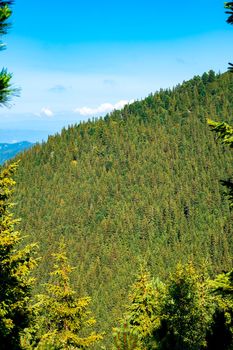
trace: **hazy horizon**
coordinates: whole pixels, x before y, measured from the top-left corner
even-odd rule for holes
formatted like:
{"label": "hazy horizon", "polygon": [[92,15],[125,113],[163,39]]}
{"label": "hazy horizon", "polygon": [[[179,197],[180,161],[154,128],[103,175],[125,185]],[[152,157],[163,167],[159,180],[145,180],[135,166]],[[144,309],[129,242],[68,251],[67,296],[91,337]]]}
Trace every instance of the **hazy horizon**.
{"label": "hazy horizon", "polygon": [[39,141],[69,125],[94,117],[105,114],[115,108],[120,108],[125,104],[145,97],[161,88],[168,88],[212,69],[217,72],[225,72],[232,55],[229,43],[233,34],[230,26],[226,24],[224,2],[215,0],[202,2],[198,0],[190,2],[188,8],[183,0],[177,3],[170,1],[156,4],[153,0],[147,0],[142,3],[130,1],[109,2],[105,1],[82,3],[71,0],[65,17],[63,4],[52,1],[46,3],[46,8],[40,4],[27,0],[21,2],[16,0],[13,7],[12,26],[10,33],[3,38],[8,48],[0,54],[0,64],[13,73],[13,83],[21,89],[21,97],[13,99],[11,109],[0,108],[0,143],[8,139],[22,141],[17,138],[23,136],[29,141]]}

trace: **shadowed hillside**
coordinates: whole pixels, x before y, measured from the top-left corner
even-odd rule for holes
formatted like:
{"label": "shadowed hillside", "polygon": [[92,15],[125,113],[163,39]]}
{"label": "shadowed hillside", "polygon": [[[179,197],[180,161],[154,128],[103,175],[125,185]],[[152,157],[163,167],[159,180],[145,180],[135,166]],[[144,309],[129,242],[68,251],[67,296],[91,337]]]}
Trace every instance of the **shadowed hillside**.
{"label": "shadowed hillside", "polygon": [[217,273],[231,268],[233,247],[232,234],[232,217],[219,179],[226,179],[231,175],[232,165],[232,154],[216,142],[206,123],[206,118],[232,121],[233,99],[233,76],[227,73],[217,76],[211,71],[182,84],[171,90],[163,90],[98,120],[79,124],[62,130],[61,134],[49,137],[48,142],[35,146],[23,154],[16,180],[17,184],[15,196],[17,216],[22,218],[21,228],[24,233],[28,234],[31,241],[39,242],[42,259],[37,274],[41,282],[45,280],[50,263],[49,254],[56,249],[59,238],[63,235],[68,244],[70,261],[77,266],[74,276],[73,282],[82,295],[89,294],[92,298],[94,312],[102,330],[110,328],[120,316],[126,295],[142,261],[153,274],[165,278],[174,267],[178,261],[187,261],[191,255],[198,264],[208,261],[210,273]]}

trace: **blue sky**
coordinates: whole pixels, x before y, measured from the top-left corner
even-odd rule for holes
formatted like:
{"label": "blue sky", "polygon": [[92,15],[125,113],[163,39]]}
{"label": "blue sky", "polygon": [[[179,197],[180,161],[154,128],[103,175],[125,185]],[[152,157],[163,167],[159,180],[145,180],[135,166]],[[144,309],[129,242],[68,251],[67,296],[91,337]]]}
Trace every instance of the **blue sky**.
{"label": "blue sky", "polygon": [[13,7],[12,28],[10,32],[4,39],[8,49],[0,53],[0,66],[6,67],[14,74],[13,81],[15,85],[21,87],[21,97],[14,99],[11,109],[0,108],[0,142],[8,142],[25,139],[31,141],[39,141],[60,130],[63,126],[100,115],[104,115],[113,108],[120,108],[126,103],[143,98],[161,88],[170,87],[211,69],[224,72],[228,63],[233,57],[232,46],[233,28],[225,23],[224,2],[217,0],[166,1],[146,0],[142,1],[120,0],[116,1],[94,0],[85,1],[71,0],[66,2],[55,0],[40,1],[24,0],[16,0]]}

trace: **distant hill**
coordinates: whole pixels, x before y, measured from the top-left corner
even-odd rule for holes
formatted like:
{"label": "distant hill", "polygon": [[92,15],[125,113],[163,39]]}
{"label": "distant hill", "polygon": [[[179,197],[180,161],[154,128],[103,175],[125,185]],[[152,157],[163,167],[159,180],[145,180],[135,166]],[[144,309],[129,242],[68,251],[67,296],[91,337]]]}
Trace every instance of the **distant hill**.
{"label": "distant hill", "polygon": [[19,153],[33,146],[33,143],[32,143],[25,141],[21,141],[23,142],[11,143],[0,143],[0,165],[2,165],[5,161],[10,159],[14,157]]}
{"label": "distant hill", "polygon": [[233,156],[230,150],[220,145],[206,123],[206,118],[233,122],[233,74],[216,75],[211,72],[184,82],[173,89],[162,90],[100,119],[74,125],[23,153],[16,179],[17,183],[14,202],[18,204],[14,208],[16,216],[22,219],[20,225],[24,234],[29,235],[29,240],[39,242],[42,259],[37,273],[38,281],[44,282],[50,267],[50,254],[55,251],[59,240],[63,235],[67,243],[69,257],[73,265],[77,266],[73,274],[73,284],[81,295],[91,295],[93,307],[100,329],[109,331],[121,314],[129,288],[141,266],[145,265],[155,277],[166,278],[178,262],[193,259],[198,266],[206,264],[211,275],[232,268],[233,243],[232,216],[220,180],[231,176]]}

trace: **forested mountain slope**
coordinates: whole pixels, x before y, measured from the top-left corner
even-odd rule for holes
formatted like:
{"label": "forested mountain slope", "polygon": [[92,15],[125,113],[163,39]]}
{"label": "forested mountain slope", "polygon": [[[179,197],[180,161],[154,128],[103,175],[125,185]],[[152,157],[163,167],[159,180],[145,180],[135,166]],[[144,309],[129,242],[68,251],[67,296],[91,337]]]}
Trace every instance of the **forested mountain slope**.
{"label": "forested mountain slope", "polygon": [[151,95],[142,101],[138,101],[101,119],[72,126],[57,135],[49,137],[48,142],[36,145],[21,156],[21,161],[16,179],[15,208],[16,215],[22,219],[20,226],[32,242],[39,242],[42,259],[37,273],[40,281],[44,281],[50,264],[49,255],[56,249],[59,238],[63,235],[68,244],[70,261],[77,266],[73,282],[82,295],[87,294],[92,297],[94,312],[102,330],[111,326],[121,314],[121,310],[129,287],[132,283],[141,263],[145,264],[154,276],[165,278],[174,267],[178,261],[186,261],[192,257],[199,264],[208,261],[210,274],[230,269],[232,265],[233,242],[232,237],[232,219],[220,180],[228,178],[232,171],[232,156],[229,150],[216,142],[206,123],[206,118],[232,122],[233,100],[233,76],[227,73],[216,76],[211,72],[182,84],[171,90],[164,90]]}

